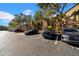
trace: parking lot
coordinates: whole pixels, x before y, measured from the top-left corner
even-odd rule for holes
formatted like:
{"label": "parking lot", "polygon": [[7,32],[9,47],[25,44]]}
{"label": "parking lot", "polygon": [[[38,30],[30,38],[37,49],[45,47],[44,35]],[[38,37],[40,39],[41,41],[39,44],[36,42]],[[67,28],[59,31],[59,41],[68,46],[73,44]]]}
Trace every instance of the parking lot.
{"label": "parking lot", "polygon": [[28,36],[23,33],[17,33],[5,31],[0,31],[0,55],[3,56],[79,56],[79,48],[68,44],[66,43],[65,42],[52,40],[44,39],[41,34],[34,35]]}

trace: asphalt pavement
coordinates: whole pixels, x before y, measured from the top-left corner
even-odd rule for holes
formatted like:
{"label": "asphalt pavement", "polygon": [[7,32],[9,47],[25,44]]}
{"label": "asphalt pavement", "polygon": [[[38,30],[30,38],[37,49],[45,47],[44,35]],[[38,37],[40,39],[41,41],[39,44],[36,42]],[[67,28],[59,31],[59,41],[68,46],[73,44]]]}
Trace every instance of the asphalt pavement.
{"label": "asphalt pavement", "polygon": [[44,39],[41,34],[34,35],[28,36],[23,33],[17,33],[6,31],[0,31],[0,56],[79,56],[79,47],[77,47],[73,46],[61,41],[57,41],[53,40]]}

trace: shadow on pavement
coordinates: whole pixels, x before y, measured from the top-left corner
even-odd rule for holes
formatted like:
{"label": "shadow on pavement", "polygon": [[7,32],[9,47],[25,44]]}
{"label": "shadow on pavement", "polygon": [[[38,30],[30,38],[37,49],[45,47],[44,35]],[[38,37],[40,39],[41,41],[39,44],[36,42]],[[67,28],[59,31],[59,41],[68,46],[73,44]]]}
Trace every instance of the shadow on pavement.
{"label": "shadow on pavement", "polygon": [[[55,42],[56,39],[50,39],[45,38],[45,39],[50,40],[54,40]],[[61,41],[61,39],[57,39],[57,40],[57,41]]]}
{"label": "shadow on pavement", "polygon": [[25,35],[30,36],[37,35],[41,33],[31,34],[26,34],[25,32]]}
{"label": "shadow on pavement", "polygon": [[54,40],[61,41],[61,36],[59,36],[57,40],[57,37],[47,38],[44,37],[45,39],[50,40]]}
{"label": "shadow on pavement", "polygon": [[63,42],[66,43],[72,46],[77,47],[79,48],[79,45],[67,42]]}
{"label": "shadow on pavement", "polygon": [[42,35],[45,39],[51,40],[55,40],[60,41],[61,39],[61,34],[54,33],[48,32],[43,32]]}

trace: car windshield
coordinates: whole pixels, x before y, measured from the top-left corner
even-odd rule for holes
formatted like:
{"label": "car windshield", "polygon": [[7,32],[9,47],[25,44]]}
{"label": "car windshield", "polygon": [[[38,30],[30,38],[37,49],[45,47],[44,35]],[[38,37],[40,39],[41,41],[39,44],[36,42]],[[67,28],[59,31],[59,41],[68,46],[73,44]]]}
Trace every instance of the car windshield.
{"label": "car windshield", "polygon": [[64,32],[79,32],[78,30],[74,29],[64,29]]}

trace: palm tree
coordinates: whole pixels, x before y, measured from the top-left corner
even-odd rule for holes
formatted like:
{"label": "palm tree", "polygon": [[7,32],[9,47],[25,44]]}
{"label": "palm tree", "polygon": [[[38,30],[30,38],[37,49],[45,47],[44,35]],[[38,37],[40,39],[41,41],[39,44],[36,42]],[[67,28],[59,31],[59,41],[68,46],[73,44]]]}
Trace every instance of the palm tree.
{"label": "palm tree", "polygon": [[9,24],[9,28],[13,28],[13,29],[17,27],[17,21],[13,19]]}
{"label": "palm tree", "polygon": [[53,13],[54,15],[56,11],[51,9],[50,6],[51,8],[51,3],[38,3],[38,5],[41,9],[43,12],[43,16],[46,20],[48,23],[48,25],[52,25],[52,24],[51,21],[52,23],[51,19],[53,15]]}
{"label": "palm tree", "polygon": [[29,29],[31,24],[30,23],[32,19],[32,16],[30,15],[26,15],[22,13],[20,13],[20,19],[22,28],[28,28]]}
{"label": "palm tree", "polygon": [[[49,19],[51,19],[50,15],[55,14],[59,23],[61,24],[61,27],[63,27],[62,23],[63,25],[63,23],[62,19],[67,16],[66,15],[64,12],[65,7],[66,9],[67,3],[38,3],[38,5],[44,12],[44,14],[47,13],[49,14],[46,16],[49,16]],[[49,11],[51,11],[52,9],[52,12],[49,13]],[[49,20],[49,21],[50,21],[50,20]]]}
{"label": "palm tree", "polygon": [[20,14],[16,14],[13,20],[9,23],[10,27],[17,28],[26,29],[24,28],[29,28],[29,24],[30,26],[29,22],[30,22],[32,17],[30,15],[26,15],[21,13]]}
{"label": "palm tree", "polygon": [[36,25],[38,29],[41,29],[43,26],[43,16],[42,11],[37,11],[34,16],[35,18]]}

